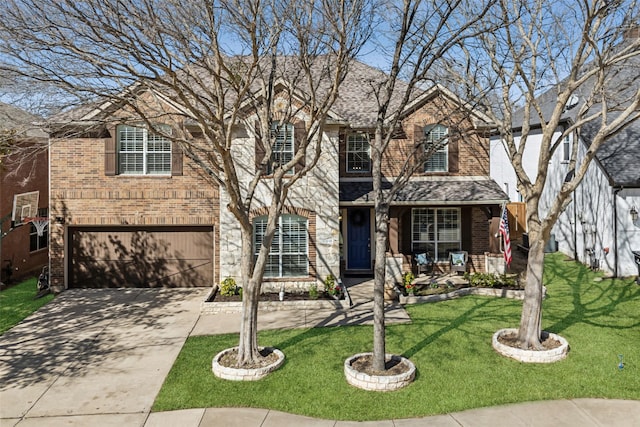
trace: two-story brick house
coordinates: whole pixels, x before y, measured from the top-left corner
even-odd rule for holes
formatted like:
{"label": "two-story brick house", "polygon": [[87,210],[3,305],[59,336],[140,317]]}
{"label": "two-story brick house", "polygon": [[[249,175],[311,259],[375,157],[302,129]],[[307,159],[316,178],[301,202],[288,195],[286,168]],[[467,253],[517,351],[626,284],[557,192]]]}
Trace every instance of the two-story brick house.
{"label": "two-story brick house", "polygon": [[[159,137],[123,114],[117,105],[106,104],[79,114],[52,134],[51,175],[52,282],[60,287],[87,286],[209,286],[227,276],[239,276],[240,228],[227,207],[228,195],[201,177],[191,160],[169,141]],[[265,274],[266,287],[303,286],[323,280],[329,274],[372,274],[373,201],[371,194],[370,140],[377,111],[371,83],[384,77],[381,71],[355,61],[347,76],[322,133],[312,144],[321,144],[320,156],[315,167],[291,188],[271,251]],[[388,258],[397,269],[410,269],[413,252],[429,250],[446,270],[449,252],[462,249],[470,252],[470,270],[484,270],[484,254],[490,249],[490,223],[507,197],[489,176],[487,124],[479,114],[461,108],[461,102],[440,86],[419,95],[402,114],[402,124],[384,161],[384,175],[391,180],[407,158],[406,153],[425,141],[439,144],[437,150],[392,202]],[[251,178],[263,154],[254,128],[237,125],[233,156],[246,164],[238,170],[240,182]],[[298,135],[308,119],[302,109],[286,124],[274,119],[280,156],[292,155]],[[266,170],[252,205],[253,237],[256,249],[261,241],[267,208],[260,202],[269,199],[269,174]],[[188,122],[174,121],[188,130]],[[180,108],[167,102],[164,109]],[[290,102],[285,97],[274,102]],[[105,121],[113,124],[94,126]]]}

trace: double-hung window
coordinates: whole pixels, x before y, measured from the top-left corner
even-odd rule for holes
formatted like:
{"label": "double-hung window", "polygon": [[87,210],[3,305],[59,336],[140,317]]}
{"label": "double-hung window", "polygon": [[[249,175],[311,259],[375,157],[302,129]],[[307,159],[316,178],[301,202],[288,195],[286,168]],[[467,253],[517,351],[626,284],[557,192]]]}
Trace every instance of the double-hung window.
{"label": "double-hung window", "polygon": [[[144,127],[139,127],[127,125],[119,125],[117,129],[118,173],[122,174],[165,175],[171,174],[171,142],[167,137],[153,132]],[[161,125],[157,127],[165,134],[171,134],[171,129],[169,126]]]}
{"label": "double-hung window", "polygon": [[419,252],[428,252],[438,261],[447,261],[450,252],[460,250],[461,246],[461,232],[460,209],[456,208],[414,208],[412,211],[412,250],[414,253]]}
{"label": "double-hung window", "polygon": [[[271,127],[272,137],[271,139],[273,143],[272,149],[271,160],[268,166],[267,174],[272,174],[279,167],[292,160],[294,153],[294,126],[289,123],[284,123],[274,122]],[[286,172],[289,173],[293,173],[293,169]]]}
{"label": "double-hung window", "polygon": [[[30,230],[29,238],[30,244],[30,252],[34,252],[46,248],[48,245],[48,233],[49,227],[46,225],[41,236],[38,235],[36,226],[32,223],[29,224]],[[38,217],[44,218],[48,218],[48,208],[38,208]]]}
{"label": "double-hung window", "polygon": [[425,129],[425,153],[428,157],[425,163],[424,172],[448,172],[448,128],[439,124],[427,126]]}
{"label": "double-hung window", "polygon": [[367,134],[358,133],[348,135],[347,140],[346,154],[347,172],[352,173],[365,172],[369,172],[371,164],[370,157],[370,146],[369,139]]}
{"label": "double-hung window", "polygon": [[[279,216],[278,225],[270,249],[264,276],[273,278],[284,277],[301,277],[308,276],[308,220],[304,217],[289,214]],[[267,216],[262,216],[254,219],[254,260],[256,259],[261,248],[267,224]]]}

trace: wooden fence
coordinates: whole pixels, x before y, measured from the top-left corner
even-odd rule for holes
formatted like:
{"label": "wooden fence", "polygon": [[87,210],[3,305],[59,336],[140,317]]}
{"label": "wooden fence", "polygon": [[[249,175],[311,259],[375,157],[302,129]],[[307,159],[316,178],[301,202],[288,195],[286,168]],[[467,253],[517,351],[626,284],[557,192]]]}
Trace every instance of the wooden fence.
{"label": "wooden fence", "polygon": [[517,240],[521,238],[522,234],[526,232],[526,204],[523,202],[515,202],[511,203],[508,203],[507,206],[509,225],[510,237],[511,240]]}

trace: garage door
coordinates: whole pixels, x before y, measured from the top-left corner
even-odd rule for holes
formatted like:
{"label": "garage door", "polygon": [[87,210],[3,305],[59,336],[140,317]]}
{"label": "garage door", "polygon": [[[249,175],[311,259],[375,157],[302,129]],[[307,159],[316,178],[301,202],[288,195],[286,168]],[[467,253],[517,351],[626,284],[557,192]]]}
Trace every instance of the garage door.
{"label": "garage door", "polygon": [[70,244],[69,287],[80,288],[144,287],[202,287],[211,286],[213,282],[214,236],[213,227],[121,227],[111,228],[73,228],[69,230]]}

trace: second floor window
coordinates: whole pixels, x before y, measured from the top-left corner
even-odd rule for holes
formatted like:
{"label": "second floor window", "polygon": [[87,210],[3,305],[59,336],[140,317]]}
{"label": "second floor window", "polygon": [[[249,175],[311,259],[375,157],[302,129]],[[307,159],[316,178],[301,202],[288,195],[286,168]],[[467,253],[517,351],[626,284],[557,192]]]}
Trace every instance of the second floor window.
{"label": "second floor window", "polygon": [[425,152],[428,157],[425,163],[424,172],[448,172],[448,128],[442,125],[438,124],[425,127]]}
{"label": "second floor window", "polygon": [[[122,174],[165,175],[171,174],[171,141],[162,135],[154,133],[143,127],[138,127],[127,125],[120,125],[117,129],[118,173]],[[170,127],[163,125],[162,132],[170,133]]]}
{"label": "second floor window", "polygon": [[[273,145],[272,150],[271,160],[268,166],[267,174],[272,174],[279,166],[283,165],[292,160],[294,153],[294,128],[292,124],[288,123],[273,123],[271,128]],[[289,173],[293,173],[293,169],[287,172]]]}
{"label": "second floor window", "polygon": [[346,170],[351,173],[366,172],[370,172],[370,145],[368,135],[364,134],[352,134],[347,136],[346,159],[347,166]]}

